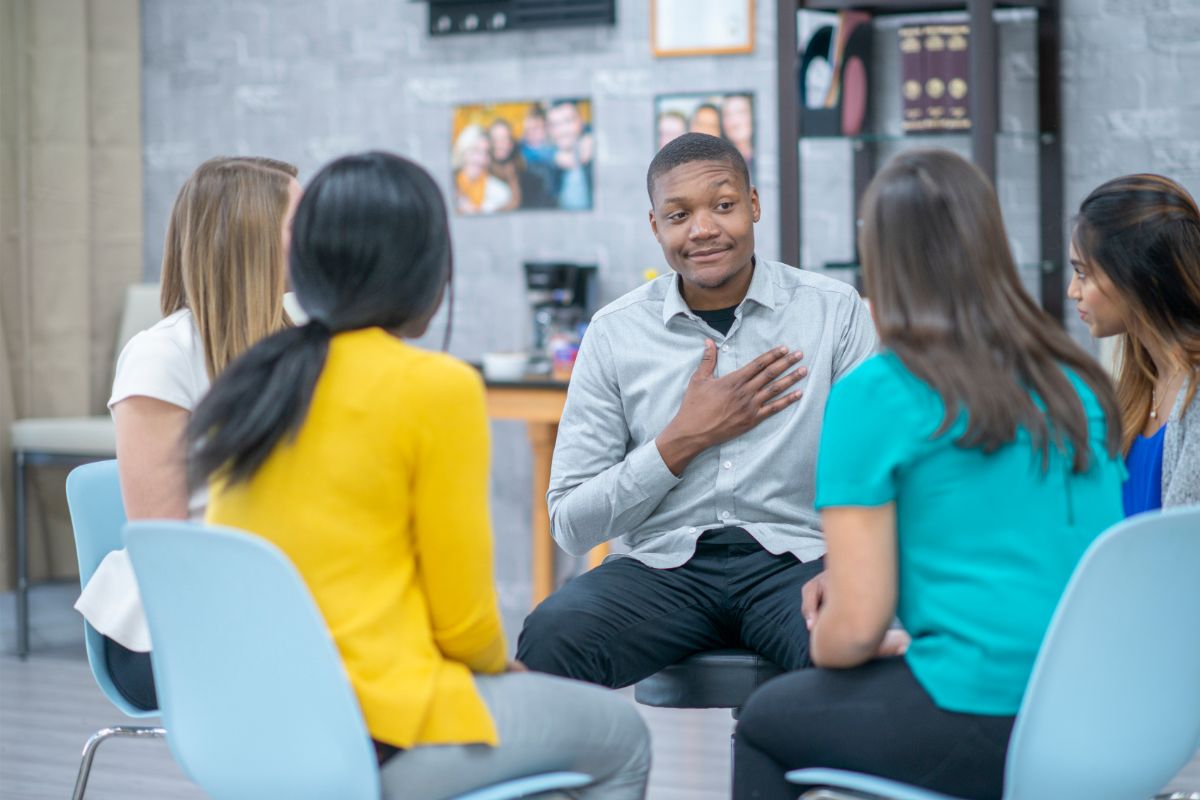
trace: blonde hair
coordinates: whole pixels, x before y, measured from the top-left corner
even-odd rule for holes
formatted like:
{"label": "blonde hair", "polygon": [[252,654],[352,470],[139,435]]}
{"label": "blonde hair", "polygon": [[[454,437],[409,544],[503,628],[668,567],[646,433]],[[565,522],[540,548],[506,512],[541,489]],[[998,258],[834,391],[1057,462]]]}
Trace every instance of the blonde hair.
{"label": "blonde hair", "polygon": [[203,345],[207,373],[213,379],[235,358],[260,339],[290,324],[282,307],[286,269],[281,231],[289,200],[289,184],[298,172],[291,164],[264,158],[220,157],[205,162],[186,180],[176,199],[168,227],[162,267],[160,305],[165,316],[185,308],[191,310]]}
{"label": "blonde hair", "polygon": [[487,133],[481,125],[475,124],[469,124],[462,129],[455,141],[452,148],[452,169],[457,172],[462,169],[465,164],[468,151],[481,141],[488,141]]}

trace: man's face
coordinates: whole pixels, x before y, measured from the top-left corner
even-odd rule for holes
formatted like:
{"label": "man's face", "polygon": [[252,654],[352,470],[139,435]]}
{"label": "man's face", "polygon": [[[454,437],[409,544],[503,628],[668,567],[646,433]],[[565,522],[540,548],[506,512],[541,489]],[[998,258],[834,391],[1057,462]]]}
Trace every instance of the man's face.
{"label": "man's face", "polygon": [[549,136],[556,148],[563,151],[572,150],[582,134],[582,120],[575,105],[571,103],[564,103],[551,108],[547,114],[547,124]]}
{"label": "man's face", "polygon": [[759,220],[760,208],[756,190],[748,187],[739,171],[722,161],[697,161],[683,164],[658,177],[654,185],[650,218],[652,229],[668,263],[685,281],[685,299],[690,299],[689,294],[701,297],[708,291],[719,289],[751,267],[754,250],[754,224]]}

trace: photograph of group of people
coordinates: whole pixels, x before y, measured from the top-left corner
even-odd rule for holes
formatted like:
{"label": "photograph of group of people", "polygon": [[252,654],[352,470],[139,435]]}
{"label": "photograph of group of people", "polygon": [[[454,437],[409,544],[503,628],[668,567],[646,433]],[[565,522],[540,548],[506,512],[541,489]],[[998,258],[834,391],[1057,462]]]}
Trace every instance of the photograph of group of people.
{"label": "photograph of group of people", "polygon": [[590,99],[557,99],[553,100],[459,106],[454,113],[452,154],[454,205],[459,214],[472,215],[534,209],[591,210],[593,202],[593,166],[595,150]]}
{"label": "photograph of group of people", "polygon": [[722,138],[734,145],[746,161],[752,180],[755,176],[754,143],[754,114],[752,93],[709,94],[699,93],[663,95],[656,98],[656,138],[655,153],[671,141],[688,132],[704,133]]}

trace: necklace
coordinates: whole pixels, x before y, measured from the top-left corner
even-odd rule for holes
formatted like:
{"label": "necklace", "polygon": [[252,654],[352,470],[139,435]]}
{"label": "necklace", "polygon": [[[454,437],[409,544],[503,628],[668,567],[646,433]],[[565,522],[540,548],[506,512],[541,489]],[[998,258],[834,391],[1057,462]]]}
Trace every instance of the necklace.
{"label": "necklace", "polygon": [[[1152,386],[1152,401],[1151,408],[1149,412],[1149,420],[1157,420],[1158,416],[1158,410],[1159,402],[1157,398],[1157,386]],[[1168,390],[1174,382],[1184,374],[1180,372],[1172,376],[1165,385]],[[1167,395],[1171,394],[1168,391]]]}

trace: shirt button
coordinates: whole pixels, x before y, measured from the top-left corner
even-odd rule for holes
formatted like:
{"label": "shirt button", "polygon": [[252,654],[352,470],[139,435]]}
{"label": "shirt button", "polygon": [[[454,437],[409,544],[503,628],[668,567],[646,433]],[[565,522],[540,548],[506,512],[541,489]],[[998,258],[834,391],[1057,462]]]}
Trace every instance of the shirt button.
{"label": "shirt button", "polygon": [[724,468],[728,470],[732,468],[732,462],[730,461],[725,461],[723,465]]}
{"label": "shirt button", "polygon": [[729,519],[731,515],[730,512],[726,511],[722,511],[720,515],[721,519],[725,520]]}
{"label": "shirt button", "polygon": [[728,344],[726,344],[721,347],[722,352],[728,352],[730,348]]}
{"label": "shirt button", "polygon": [[689,528],[689,534],[694,534],[697,532],[697,528],[693,527]]}

